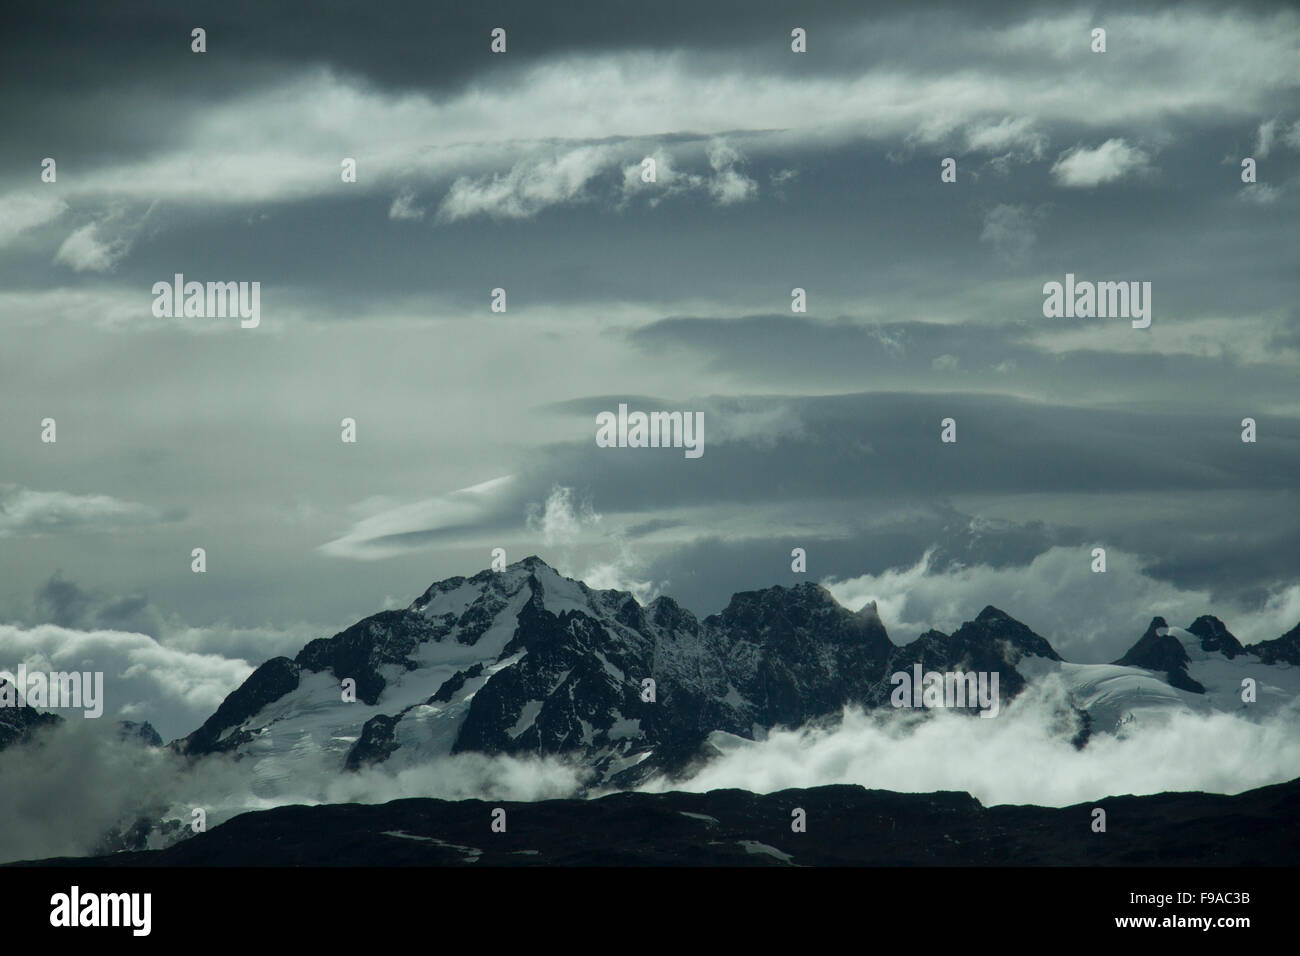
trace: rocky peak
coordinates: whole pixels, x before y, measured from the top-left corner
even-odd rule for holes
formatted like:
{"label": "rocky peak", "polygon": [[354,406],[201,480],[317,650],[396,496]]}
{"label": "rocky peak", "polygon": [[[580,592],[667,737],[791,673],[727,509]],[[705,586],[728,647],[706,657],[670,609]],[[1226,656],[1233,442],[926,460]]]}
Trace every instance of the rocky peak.
{"label": "rocky peak", "polygon": [[959,644],[967,643],[975,645],[1005,644],[1012,650],[1011,664],[1022,655],[1038,656],[1055,661],[1063,660],[1048,641],[1034,632],[1028,627],[996,607],[990,605],[985,607],[974,621],[965,623],[953,633],[952,640]]}
{"label": "rocky peak", "polygon": [[1211,615],[1201,615],[1186,629],[1199,638],[1203,650],[1210,653],[1217,652],[1230,659],[1240,654],[1245,653],[1245,649],[1234,635],[1229,632],[1221,620]]}
{"label": "rocky peak", "polygon": [[1126,654],[1114,662],[1118,665],[1135,666],[1163,674],[1170,685],[1183,690],[1203,694],[1206,688],[1190,677],[1186,668],[1190,660],[1181,641],[1169,633],[1167,623],[1163,617],[1155,616],[1144,634]]}
{"label": "rocky peak", "polygon": [[18,688],[12,683],[0,677],[0,751],[11,745],[28,740],[35,731],[60,724],[64,719],[55,714],[37,710],[24,702]]}
{"label": "rocky peak", "polygon": [[1246,647],[1245,651],[1259,656],[1264,664],[1286,663],[1296,666],[1300,666],[1300,623],[1277,639],[1257,643]]}

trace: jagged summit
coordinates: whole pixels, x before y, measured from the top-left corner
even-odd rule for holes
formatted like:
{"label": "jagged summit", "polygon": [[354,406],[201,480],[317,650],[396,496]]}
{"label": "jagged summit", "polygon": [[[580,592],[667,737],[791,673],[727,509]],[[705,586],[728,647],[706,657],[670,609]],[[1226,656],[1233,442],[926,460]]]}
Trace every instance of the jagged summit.
{"label": "jagged summit", "polygon": [[1295,627],[1282,636],[1274,640],[1258,642],[1245,648],[1246,652],[1258,655],[1265,664],[1286,663],[1296,666],[1300,666],[1300,623]]}
{"label": "jagged summit", "polygon": [[[1209,654],[1224,661],[1245,652],[1216,618],[1202,617],[1186,632],[1155,618],[1140,641],[1114,665],[1067,665],[1046,638],[991,604],[950,634],[931,629],[903,646],[893,644],[874,602],[851,612],[816,582],[738,592],[721,611],[701,619],[665,594],[642,606],[630,592],[595,589],[563,575],[534,554],[504,568],[436,581],[405,609],[379,612],[330,637],[312,640],[297,655],[266,661],[197,731],[172,745],[192,756],[218,752],[257,756],[259,766],[291,768],[307,754],[322,754],[342,771],[382,763],[396,771],[436,756],[460,753],[565,756],[583,765],[595,785],[630,786],[655,773],[683,773],[710,752],[714,733],[754,739],[772,728],[837,718],[845,706],[890,706],[891,675],[921,665],[925,670],[998,672],[1001,703],[1016,697],[1034,675],[1055,670],[1080,689],[1078,708],[1102,707],[1111,723],[1125,710],[1130,692],[1140,687],[1143,701],[1181,706],[1178,692],[1202,693],[1188,666]],[[342,702],[340,688],[351,680],[356,701]]]}
{"label": "jagged summit", "polygon": [[853,613],[844,608],[824,586],[815,582],[804,582],[791,586],[775,585],[762,589],[735,593],[723,610],[708,619],[743,620],[758,615],[775,612],[788,615],[815,614],[824,613],[849,615]]}
{"label": "jagged summit", "polygon": [[870,620],[880,621],[881,620],[878,608],[877,601],[873,599],[865,604],[855,613],[860,617]]}
{"label": "jagged summit", "polygon": [[1229,631],[1221,620],[1211,615],[1201,615],[1186,629],[1200,639],[1201,648],[1208,653],[1219,653],[1229,659],[1245,653],[1246,650],[1237,638]]}
{"label": "jagged summit", "polygon": [[1187,668],[1190,659],[1182,642],[1170,632],[1164,617],[1156,616],[1152,620],[1144,634],[1127,653],[1115,661],[1116,665],[1137,667],[1163,674],[1170,685],[1176,688],[1200,694],[1204,693],[1205,687],[1189,676]]}
{"label": "jagged summit", "polygon": [[458,576],[435,582],[409,606],[409,610],[423,613],[427,617],[440,617],[450,614],[457,616],[485,594],[514,595],[523,587],[527,587],[531,595],[557,613],[594,606],[620,606],[635,598],[629,592],[612,589],[593,589],[581,581],[563,575],[535,554],[508,565],[503,571],[485,569],[468,578]]}
{"label": "jagged summit", "polygon": [[989,605],[984,608],[974,621],[965,623],[952,634],[954,640],[983,644],[1004,644],[1011,654],[1036,656],[1055,661],[1063,660],[1049,642],[1022,623],[996,607]]}
{"label": "jagged summit", "polygon": [[38,729],[59,724],[61,719],[55,714],[39,711],[23,702],[21,693],[22,689],[0,676],[0,698],[5,701],[4,706],[0,706],[0,751],[12,744],[28,740]]}

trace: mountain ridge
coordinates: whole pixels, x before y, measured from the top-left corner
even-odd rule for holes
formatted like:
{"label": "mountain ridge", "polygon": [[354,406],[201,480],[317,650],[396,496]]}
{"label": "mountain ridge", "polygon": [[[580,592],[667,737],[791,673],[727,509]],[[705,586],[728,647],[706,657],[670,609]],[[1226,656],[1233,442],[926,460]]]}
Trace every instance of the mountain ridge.
{"label": "mountain ridge", "polygon": [[[1075,665],[1063,660],[1048,640],[992,604],[948,635],[933,629],[902,645],[893,643],[873,603],[850,612],[821,584],[810,582],[737,592],[722,610],[701,619],[664,594],[642,606],[629,591],[595,589],[560,574],[534,554],[500,571],[487,570],[434,582],[405,609],[378,612],[332,636],[311,640],[295,657],[266,661],[194,732],[170,745],[190,757],[223,752],[260,759],[287,751],[303,733],[336,755],[339,769],[354,771],[396,759],[404,766],[432,755],[469,753],[572,756],[589,769],[593,786],[631,787],[656,774],[681,775],[710,755],[709,736],[717,732],[758,740],[774,727],[794,727],[837,716],[845,706],[881,707],[891,700],[890,674],[921,670],[998,672],[1000,705],[1012,701],[1043,668],[1088,669],[1088,693],[1101,702],[1099,724],[1087,697],[1072,706],[1080,748],[1095,729],[1111,730],[1132,716],[1121,709],[1134,692],[1143,706],[1177,700],[1176,691],[1205,698],[1206,687],[1190,675],[1189,647],[1202,659],[1263,663],[1212,615],[1202,615],[1187,629],[1170,628],[1160,616],[1114,665]],[[333,705],[346,678],[355,681],[356,703]],[[1285,636],[1276,656],[1284,660],[1289,645]]]}

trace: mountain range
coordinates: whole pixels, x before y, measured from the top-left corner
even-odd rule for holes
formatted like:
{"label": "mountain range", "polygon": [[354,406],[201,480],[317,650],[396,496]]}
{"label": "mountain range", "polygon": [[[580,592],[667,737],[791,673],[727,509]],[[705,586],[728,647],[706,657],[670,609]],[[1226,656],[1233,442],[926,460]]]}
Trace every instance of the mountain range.
{"label": "mountain range", "polygon": [[[1082,747],[1092,732],[1116,732],[1141,715],[1181,708],[1241,711],[1241,679],[1252,676],[1257,682],[1256,714],[1293,700],[1300,689],[1300,625],[1276,640],[1244,647],[1216,617],[1203,616],[1181,629],[1156,616],[1134,646],[1113,664],[1089,665],[1066,663],[1044,637],[991,605],[949,635],[932,629],[902,647],[892,643],[873,603],[853,613],[815,582],[735,594],[724,611],[701,619],[663,595],[643,607],[629,592],[592,589],[531,556],[505,569],[437,582],[405,609],[378,613],[333,636],[312,641],[294,658],[276,657],[259,667],[200,728],[171,746],[192,757],[229,752],[261,763],[264,779],[292,775],[295,761],[326,755],[342,772],[379,764],[406,767],[434,755],[465,753],[566,756],[589,768],[591,784],[625,789],[659,773],[680,774],[710,754],[709,739],[717,733],[758,740],[769,730],[837,717],[845,706],[888,707],[894,672],[997,671],[1002,704],[1014,699],[1030,681],[1055,675],[1066,683]],[[355,680],[356,702],[343,703],[340,687],[347,678]]]}
{"label": "mountain range", "polygon": [[[723,611],[701,619],[663,595],[643,606],[629,592],[595,589],[563,576],[535,556],[505,568],[436,582],[405,609],[381,611],[328,638],[312,640],[295,656],[269,659],[254,671],[197,730],[167,746],[193,761],[224,753],[249,769],[257,795],[271,800],[323,766],[341,775],[379,766],[393,774],[448,755],[471,754],[560,757],[580,767],[587,795],[686,775],[739,739],[760,740],[774,728],[836,721],[845,707],[888,708],[897,672],[997,672],[1000,707],[1037,682],[1060,681],[1060,725],[1080,749],[1097,733],[1125,734],[1177,711],[1229,711],[1258,719],[1294,702],[1300,687],[1300,625],[1276,639],[1244,647],[1217,617],[1202,616],[1183,629],[1156,617],[1129,651],[1110,665],[1065,662],[1046,639],[992,605],[948,635],[933,629],[900,647],[890,639],[873,602],[851,612],[816,583],[736,593]],[[29,736],[56,719],[27,708],[0,709],[0,747]],[[138,823],[116,848],[140,848],[152,827]],[[160,744],[147,725],[123,725],[123,733]],[[1244,678],[1255,681],[1255,700],[1242,699]],[[345,700],[345,681],[355,686],[354,700]]]}

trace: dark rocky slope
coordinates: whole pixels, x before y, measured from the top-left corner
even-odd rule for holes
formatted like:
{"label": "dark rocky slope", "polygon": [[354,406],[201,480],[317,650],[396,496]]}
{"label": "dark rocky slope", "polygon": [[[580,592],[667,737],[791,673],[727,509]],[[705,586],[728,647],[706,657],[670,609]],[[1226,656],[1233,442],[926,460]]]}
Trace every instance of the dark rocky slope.
{"label": "dark rocky slope", "polygon": [[[1026,806],[984,807],[967,793],[906,794],[835,785],[760,795],[738,790],[659,794],[624,792],[593,800],[556,800],[528,803],[407,799],[380,805],[293,806],[249,813],[162,851],[119,853],[105,857],[39,861],[41,865],[150,866],[530,866],[542,865],[767,866],[908,865],[1293,866],[1300,857],[1300,779],[1231,796],[1191,793],[1112,797],[1061,809]],[[1094,806],[1106,809],[1107,833],[1094,833],[1091,826]],[[493,833],[490,824],[496,806],[506,810],[506,833]],[[791,831],[791,810],[806,810],[807,832]]]}

